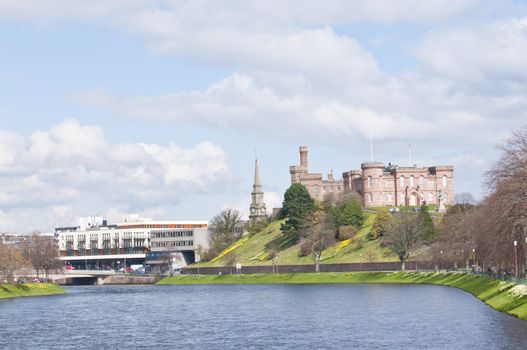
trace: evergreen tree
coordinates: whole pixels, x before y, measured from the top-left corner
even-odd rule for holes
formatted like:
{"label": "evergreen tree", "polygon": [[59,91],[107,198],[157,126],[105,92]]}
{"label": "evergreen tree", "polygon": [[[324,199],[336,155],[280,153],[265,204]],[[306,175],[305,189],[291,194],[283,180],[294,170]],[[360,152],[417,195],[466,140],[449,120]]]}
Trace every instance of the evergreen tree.
{"label": "evergreen tree", "polygon": [[352,226],[358,230],[362,227],[364,221],[364,217],[362,205],[359,198],[353,196],[345,205],[341,212],[340,217],[338,223],[341,226]]}
{"label": "evergreen tree", "polygon": [[418,221],[421,227],[422,235],[422,240],[428,243],[432,242],[436,234],[436,230],[432,219],[428,211],[428,206],[422,205],[418,214]]}
{"label": "evergreen tree", "polygon": [[281,226],[284,232],[297,231],[301,225],[302,219],[311,214],[315,211],[315,203],[305,186],[297,183],[298,184],[293,184],[285,191],[282,209],[282,213],[283,217],[287,218],[285,225]]}

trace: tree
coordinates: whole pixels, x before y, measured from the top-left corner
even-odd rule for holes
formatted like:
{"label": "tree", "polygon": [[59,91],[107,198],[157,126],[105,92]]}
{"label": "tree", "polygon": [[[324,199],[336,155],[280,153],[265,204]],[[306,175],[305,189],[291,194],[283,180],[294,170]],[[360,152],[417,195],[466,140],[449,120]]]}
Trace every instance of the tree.
{"label": "tree", "polygon": [[15,272],[27,266],[27,262],[20,250],[15,247],[10,245],[6,245],[0,242],[0,273],[9,281],[14,281],[14,276]]}
{"label": "tree", "polygon": [[434,260],[441,263],[462,261],[466,262],[475,246],[474,236],[477,225],[475,221],[476,219],[476,206],[468,206],[460,204],[456,204],[448,209],[437,231],[437,237],[431,249]]}
{"label": "tree", "polygon": [[316,206],[307,189],[304,185],[297,183],[291,185],[286,191],[284,195],[284,199],[282,208],[282,212],[285,218],[288,218],[283,226],[282,224],[282,231],[297,233],[300,225],[303,220],[303,218],[311,214],[315,211]]}
{"label": "tree", "polygon": [[527,257],[527,251],[523,244],[518,244],[517,248],[513,248],[513,241],[523,242],[527,236],[527,127],[515,132],[499,149],[502,151],[500,158],[486,175],[490,193],[478,206],[476,214],[477,215],[475,237],[476,249],[481,262],[508,270],[515,267],[512,250],[517,251],[520,270]]}
{"label": "tree", "polygon": [[211,249],[216,256],[218,254],[239,238],[239,234],[237,232],[239,229],[241,221],[241,215],[238,211],[231,209],[225,209],[211,220],[209,227],[211,245]]}
{"label": "tree", "polygon": [[376,216],[373,223],[370,231],[373,237],[371,238],[375,239],[384,235],[387,230],[392,219],[392,217],[390,213],[386,210],[381,210]]}
{"label": "tree", "polygon": [[323,250],[325,249],[334,243],[337,231],[333,218],[329,213],[322,211],[318,211],[306,219],[307,223],[303,227],[301,234],[302,241],[301,246],[301,253],[305,254],[308,253],[313,256],[315,264],[315,272],[320,272],[320,263]]}
{"label": "tree", "polygon": [[272,270],[273,274],[276,273],[276,269],[277,271],[275,264],[276,264],[276,260],[278,257],[279,253],[278,249],[274,248],[273,248],[268,251],[268,257],[270,261],[271,259],[272,265]]}
{"label": "tree", "polygon": [[472,205],[476,204],[476,201],[474,197],[470,193],[462,192],[464,193],[459,193],[455,195],[455,202],[456,204],[467,205]]}
{"label": "tree", "polygon": [[250,236],[252,236],[264,230],[269,224],[268,220],[252,220],[249,224],[247,228],[247,231]]}
{"label": "tree", "polygon": [[348,201],[346,201],[341,211],[340,219],[337,224],[340,226],[348,226],[350,225],[354,227],[358,230],[362,227],[364,221],[364,217],[363,210],[361,202],[360,197],[356,196],[352,196]]}
{"label": "tree", "polygon": [[418,221],[421,226],[422,234],[422,240],[427,243],[431,243],[435,237],[436,231],[433,221],[428,211],[428,206],[422,205],[419,212],[417,216]]}
{"label": "tree", "polygon": [[44,272],[46,278],[48,278],[51,271],[60,269],[63,265],[63,264],[58,258],[59,253],[58,248],[53,237],[45,236],[40,235],[38,232],[35,232],[22,243],[22,248],[23,254],[28,261],[30,262],[36,273],[39,277],[40,271]]}
{"label": "tree", "polygon": [[413,213],[400,213],[392,220],[383,238],[383,244],[397,254],[402,264],[402,268],[404,271],[405,262],[408,258],[411,251],[414,249],[421,243],[423,235],[422,226],[417,216]]}

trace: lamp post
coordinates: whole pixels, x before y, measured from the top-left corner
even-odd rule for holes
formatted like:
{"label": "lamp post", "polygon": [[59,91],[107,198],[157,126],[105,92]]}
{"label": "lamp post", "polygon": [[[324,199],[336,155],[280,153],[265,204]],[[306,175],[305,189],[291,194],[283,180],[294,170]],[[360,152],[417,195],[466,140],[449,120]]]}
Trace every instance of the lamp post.
{"label": "lamp post", "polygon": [[362,253],[359,253],[360,267],[361,272],[363,271],[362,258]]}
{"label": "lamp post", "polygon": [[[527,249],[523,251],[526,253],[524,253],[526,257],[526,262],[524,272],[525,272],[525,276],[527,279]],[[527,235],[525,238],[526,244],[527,246]]]}
{"label": "lamp post", "polygon": [[475,271],[476,268],[476,252],[475,248],[472,249],[473,255],[473,267]]}
{"label": "lamp post", "polygon": [[517,250],[517,243],[519,243],[515,240],[513,241],[514,249],[514,253],[515,271],[515,275],[517,281],[518,279],[518,267]]}

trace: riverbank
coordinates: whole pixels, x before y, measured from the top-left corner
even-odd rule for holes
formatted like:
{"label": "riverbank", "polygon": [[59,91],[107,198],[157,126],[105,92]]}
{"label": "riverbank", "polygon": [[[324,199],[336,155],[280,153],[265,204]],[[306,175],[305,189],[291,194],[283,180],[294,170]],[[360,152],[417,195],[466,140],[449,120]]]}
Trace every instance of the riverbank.
{"label": "riverbank", "polygon": [[162,280],[157,284],[320,284],[335,284],[350,283],[354,284],[375,283],[414,284],[430,284],[450,286],[461,289],[473,295],[494,309],[527,321],[527,286],[517,285],[513,283],[476,275],[454,273],[386,272],[379,272],[367,273],[353,272],[351,273],[307,273],[285,274],[252,274],[230,275],[184,275],[168,277]]}
{"label": "riverbank", "polygon": [[55,284],[47,283],[24,283],[20,284],[0,284],[0,299],[20,297],[37,296],[54,295],[61,294],[65,294],[65,290],[61,287]]}

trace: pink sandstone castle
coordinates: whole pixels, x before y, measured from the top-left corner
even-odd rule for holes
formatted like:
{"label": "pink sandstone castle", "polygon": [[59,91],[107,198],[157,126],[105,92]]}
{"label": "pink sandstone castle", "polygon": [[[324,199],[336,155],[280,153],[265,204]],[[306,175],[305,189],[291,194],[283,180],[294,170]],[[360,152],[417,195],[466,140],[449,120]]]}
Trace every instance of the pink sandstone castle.
{"label": "pink sandstone castle", "polygon": [[419,206],[425,204],[435,204],[439,207],[453,203],[454,197],[453,166],[442,166],[420,167],[415,166],[403,167],[390,164],[386,166],[381,162],[361,163],[361,170],[353,170],[343,173],[342,179],[335,180],[331,171],[328,175],[327,180],[323,180],[322,173],[308,173],[308,150],[307,146],[300,146],[300,165],[290,166],[291,184],[300,183],[306,186],[310,194],[314,199],[321,200],[328,194],[333,194],[336,198],[345,194],[355,192],[361,196],[365,207],[396,206]]}

